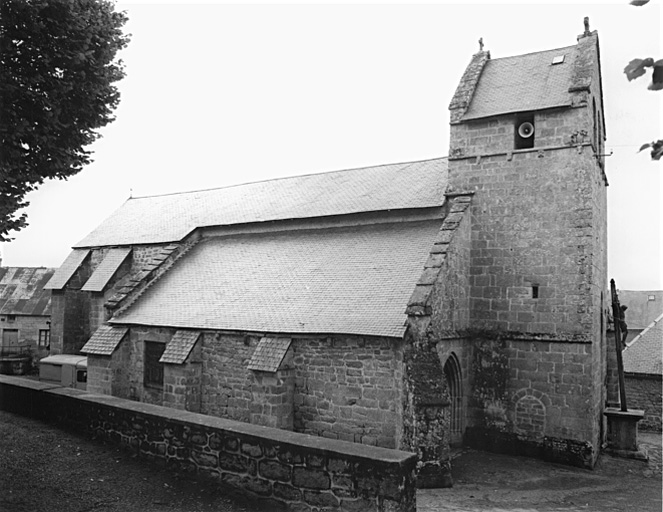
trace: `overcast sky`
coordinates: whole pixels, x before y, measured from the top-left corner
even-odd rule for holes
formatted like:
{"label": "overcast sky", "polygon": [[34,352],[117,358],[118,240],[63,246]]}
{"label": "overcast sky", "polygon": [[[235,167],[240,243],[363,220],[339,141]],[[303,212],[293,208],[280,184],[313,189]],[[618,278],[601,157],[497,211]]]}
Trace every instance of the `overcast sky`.
{"label": "overcast sky", "polygon": [[636,153],[641,144],[663,136],[661,101],[663,93],[647,91],[650,75],[629,83],[621,71],[633,57],[663,58],[661,35],[661,8],[657,0],[644,7],[632,7],[625,1],[586,4],[569,3],[440,3],[417,5],[278,5],[184,4],[119,2],[118,7],[130,16],[125,30],[133,35],[131,43],[121,54],[128,75],[119,85],[122,95],[116,121],[102,130],[103,137],[93,145],[95,162],[67,181],[49,182],[29,196],[29,227],[16,234],[13,242],[0,244],[4,266],[60,266],[72,247],[130,197],[212,188],[279,177],[446,156],[449,134],[448,104],[481,36],[493,59],[572,45],[583,30],[583,16],[590,16],[591,29],[599,31],[607,130],[607,158],[609,225],[609,274],[621,289],[663,290],[661,233],[662,163],[651,162],[648,153]]}

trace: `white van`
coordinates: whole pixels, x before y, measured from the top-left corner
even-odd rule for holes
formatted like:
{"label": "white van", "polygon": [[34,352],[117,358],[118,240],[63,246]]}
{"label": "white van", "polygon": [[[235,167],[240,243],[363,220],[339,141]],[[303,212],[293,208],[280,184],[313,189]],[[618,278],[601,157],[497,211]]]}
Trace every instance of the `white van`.
{"label": "white van", "polygon": [[87,375],[87,357],[76,355],[59,354],[46,357],[39,361],[39,380],[84,390],[86,389]]}

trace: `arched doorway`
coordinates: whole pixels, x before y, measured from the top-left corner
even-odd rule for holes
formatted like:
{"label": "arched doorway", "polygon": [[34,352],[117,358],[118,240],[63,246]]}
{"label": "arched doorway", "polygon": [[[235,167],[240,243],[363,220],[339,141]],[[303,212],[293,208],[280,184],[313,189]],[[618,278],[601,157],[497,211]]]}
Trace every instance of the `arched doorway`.
{"label": "arched doorway", "polygon": [[449,390],[451,403],[450,406],[450,442],[451,446],[459,446],[462,444],[463,426],[462,387],[461,372],[461,368],[456,354],[452,352],[448,358],[444,366],[444,374]]}

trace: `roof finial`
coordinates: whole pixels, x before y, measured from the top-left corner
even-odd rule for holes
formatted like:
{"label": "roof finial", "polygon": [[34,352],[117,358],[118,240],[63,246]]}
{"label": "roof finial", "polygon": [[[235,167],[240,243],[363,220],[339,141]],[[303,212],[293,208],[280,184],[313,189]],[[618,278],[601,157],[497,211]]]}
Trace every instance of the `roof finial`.
{"label": "roof finial", "polygon": [[587,36],[591,35],[589,21],[589,17],[584,17],[584,29],[585,27],[584,35]]}
{"label": "roof finial", "polygon": [[484,45],[482,36],[478,41],[479,42],[480,52],[483,51]]}

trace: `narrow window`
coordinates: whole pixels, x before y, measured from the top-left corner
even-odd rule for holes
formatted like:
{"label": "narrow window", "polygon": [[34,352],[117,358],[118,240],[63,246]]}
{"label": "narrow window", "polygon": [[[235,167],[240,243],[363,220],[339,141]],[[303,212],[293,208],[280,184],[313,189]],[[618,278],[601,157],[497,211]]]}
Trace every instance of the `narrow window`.
{"label": "narrow window", "polygon": [[145,348],[144,355],[144,383],[146,386],[157,387],[163,387],[164,373],[164,364],[159,362],[167,344],[157,342],[145,341],[144,344]]}
{"label": "narrow window", "polygon": [[50,330],[46,329],[40,329],[39,331],[38,346],[41,348],[49,348],[50,346]]}
{"label": "narrow window", "polygon": [[534,115],[532,114],[524,114],[516,117],[514,140],[514,149],[528,149],[534,147],[535,134]]}
{"label": "narrow window", "polygon": [[536,299],[539,298],[539,286],[537,285],[533,285],[532,288],[532,298]]}

